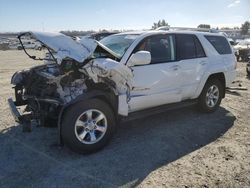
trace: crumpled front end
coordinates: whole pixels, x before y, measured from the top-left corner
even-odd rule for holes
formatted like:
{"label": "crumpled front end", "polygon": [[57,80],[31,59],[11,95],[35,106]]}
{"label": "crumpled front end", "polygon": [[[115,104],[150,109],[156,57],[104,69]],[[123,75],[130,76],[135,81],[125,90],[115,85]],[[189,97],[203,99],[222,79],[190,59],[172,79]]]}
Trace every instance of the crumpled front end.
{"label": "crumpled front end", "polygon": [[128,114],[128,108],[129,110],[128,102],[130,99],[130,91],[132,88],[132,81],[133,75],[131,69],[124,65],[118,62],[111,59],[105,58],[100,58],[92,61],[85,66],[79,71],[81,71],[94,81],[94,83],[104,83],[110,87],[118,98],[118,114],[119,114],[123,116],[127,116]]}
{"label": "crumpled front end", "polygon": [[[24,116],[18,119],[21,121],[26,121],[24,122],[32,121],[38,124],[44,124],[47,119],[56,121],[59,113],[62,106],[68,103],[73,100],[78,96],[84,93],[87,89],[85,82],[85,76],[73,70],[63,70],[59,65],[55,64],[49,64],[35,67],[28,70],[23,71],[15,73],[12,78],[12,84],[14,85],[16,102],[12,102],[16,105],[14,106],[24,106],[23,112]],[[25,114],[30,114],[26,117]],[[13,109],[13,103],[11,108]]]}
{"label": "crumpled front end", "polygon": [[[16,120],[23,124],[34,122],[41,125],[46,124],[48,120],[57,121],[59,115],[61,111],[65,106],[93,89],[93,85],[96,89],[101,84],[105,86],[105,91],[111,90],[118,99],[118,114],[125,116],[128,114],[128,103],[133,75],[131,70],[126,66],[118,62],[116,57],[112,54],[105,58],[96,58],[89,54],[83,57],[78,59],[68,55],[63,55],[59,47],[57,49],[50,40],[47,45],[50,46],[54,53],[55,57],[59,58],[60,62],[46,63],[43,65],[37,66],[30,69],[18,72],[13,75],[11,82],[14,86],[16,102],[9,98],[9,104],[14,116]],[[92,54],[99,50],[108,54],[107,50],[97,47],[92,53]],[[23,106],[23,112],[21,115],[16,108],[16,106]],[[68,52],[73,49],[69,47]],[[39,37],[39,40],[46,41]],[[92,45],[84,43],[87,46]],[[101,91],[104,88],[100,88]]]}

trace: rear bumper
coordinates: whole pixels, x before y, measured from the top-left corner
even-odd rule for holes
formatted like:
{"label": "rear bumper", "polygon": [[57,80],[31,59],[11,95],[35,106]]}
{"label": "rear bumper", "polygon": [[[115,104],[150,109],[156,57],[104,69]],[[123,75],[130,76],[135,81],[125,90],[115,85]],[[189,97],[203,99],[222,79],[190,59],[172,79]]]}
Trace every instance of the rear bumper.
{"label": "rear bumper", "polygon": [[226,86],[226,87],[230,87],[232,84],[234,80],[235,82],[237,72],[235,71],[237,70],[233,70],[231,71],[225,72]]}

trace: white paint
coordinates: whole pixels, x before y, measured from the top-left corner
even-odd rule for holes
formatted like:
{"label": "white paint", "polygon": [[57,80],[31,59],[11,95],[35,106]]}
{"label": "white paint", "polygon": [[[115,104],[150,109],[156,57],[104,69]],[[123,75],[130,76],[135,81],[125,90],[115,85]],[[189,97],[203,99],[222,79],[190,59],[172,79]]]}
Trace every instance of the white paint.
{"label": "white paint", "polygon": [[129,112],[131,112],[170,103],[180,102],[187,99],[193,99],[198,98],[209,76],[215,73],[224,73],[226,81],[226,87],[230,86],[236,75],[236,62],[234,54],[220,55],[203,35],[212,35],[217,36],[221,34],[197,32],[183,31],[149,31],[151,32],[146,32],[140,35],[136,41],[132,44],[123,57],[121,61],[122,63],[126,64],[134,49],[144,38],[154,35],[160,34],[187,33],[196,35],[199,38],[207,56],[204,58],[198,58],[173,62],[146,65],[142,66],[136,66],[132,67],[134,76],[133,83],[133,90],[130,91]]}
{"label": "white paint", "polygon": [[97,43],[92,39],[84,40],[85,44],[79,42],[75,41],[70,37],[60,33],[56,33],[38,32],[29,32],[31,36],[45,44],[48,47],[53,50],[56,54],[56,58],[58,59],[58,63],[60,64],[61,60],[65,58],[71,58],[79,62],[83,62],[83,61],[91,56],[95,49],[97,45]]}
{"label": "white paint", "polygon": [[128,108],[129,108],[127,100],[127,95],[123,94],[124,95],[119,95],[118,100],[118,114],[124,116],[128,116],[128,110],[129,112]]}
{"label": "white paint", "polygon": [[89,77],[93,79],[93,81],[97,83],[100,82],[104,82],[106,81],[102,78],[107,78],[115,83],[116,88],[113,89],[119,94],[126,94],[130,89],[132,86],[133,75],[131,69],[123,64],[120,63],[108,58],[98,58],[89,63],[84,67],[83,68],[89,76]]}
{"label": "white paint", "polygon": [[[226,81],[227,88],[235,78],[235,68],[236,62],[233,54],[223,55],[219,55],[212,45],[208,42],[204,35],[212,35],[217,36],[220,34],[198,32],[180,31],[148,31],[140,34],[137,39],[133,42],[119,62],[113,60],[108,58],[101,58],[95,59],[86,64],[80,71],[87,75],[96,83],[103,82],[110,85],[114,91],[118,96],[118,113],[125,116],[132,112],[160,105],[178,102],[188,99],[194,99],[199,96],[209,76],[215,73],[224,73]],[[199,39],[205,51],[207,57],[157,64],[151,64],[140,66],[133,66],[129,67],[127,64],[135,48],[141,41],[147,37],[160,34],[174,34],[177,33],[187,33],[196,35]],[[48,34],[34,33],[32,34],[55,51],[60,58],[70,57],[80,62],[92,55],[96,44],[102,47],[116,57],[116,54],[101,44],[91,41],[84,40],[77,42],[61,34]]]}

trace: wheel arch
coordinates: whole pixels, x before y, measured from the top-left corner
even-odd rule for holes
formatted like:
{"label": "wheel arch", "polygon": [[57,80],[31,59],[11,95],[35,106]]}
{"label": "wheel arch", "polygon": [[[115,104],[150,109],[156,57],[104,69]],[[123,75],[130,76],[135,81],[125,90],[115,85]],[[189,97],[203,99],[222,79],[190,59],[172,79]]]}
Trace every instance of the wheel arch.
{"label": "wheel arch", "polygon": [[220,73],[215,73],[210,75],[207,80],[206,82],[207,84],[207,81],[213,79],[217,79],[222,83],[223,89],[223,93],[222,98],[225,98],[225,94],[226,84],[225,76],[223,72],[218,72]]}
{"label": "wheel arch", "polygon": [[216,73],[212,73],[206,76],[203,80],[204,81],[201,81],[199,86],[196,92],[196,98],[198,98],[202,92],[203,89],[208,81],[212,79],[218,79],[220,82],[221,80],[221,82],[223,86],[223,92],[224,90],[222,97],[223,99],[225,96],[226,82],[226,78],[224,73],[222,72],[214,72]]}
{"label": "wheel arch", "polygon": [[103,101],[108,104],[114,113],[116,120],[118,119],[118,112],[117,114],[118,108],[118,97],[114,92],[110,91],[106,91],[94,89],[95,90],[91,90],[79,96],[67,104],[61,107],[58,117],[57,125],[58,129],[58,140],[60,145],[64,145],[63,144],[61,136],[61,128],[64,115],[70,108],[70,107],[79,102],[86,101],[92,99],[99,99]]}

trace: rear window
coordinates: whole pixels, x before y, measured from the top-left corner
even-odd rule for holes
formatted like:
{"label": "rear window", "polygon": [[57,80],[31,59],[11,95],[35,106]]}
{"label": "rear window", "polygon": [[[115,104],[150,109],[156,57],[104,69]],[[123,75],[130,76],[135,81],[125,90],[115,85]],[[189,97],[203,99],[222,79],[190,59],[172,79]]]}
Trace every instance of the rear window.
{"label": "rear window", "polygon": [[219,54],[232,54],[232,51],[230,46],[226,38],[222,36],[205,36],[205,38],[209,41]]}

